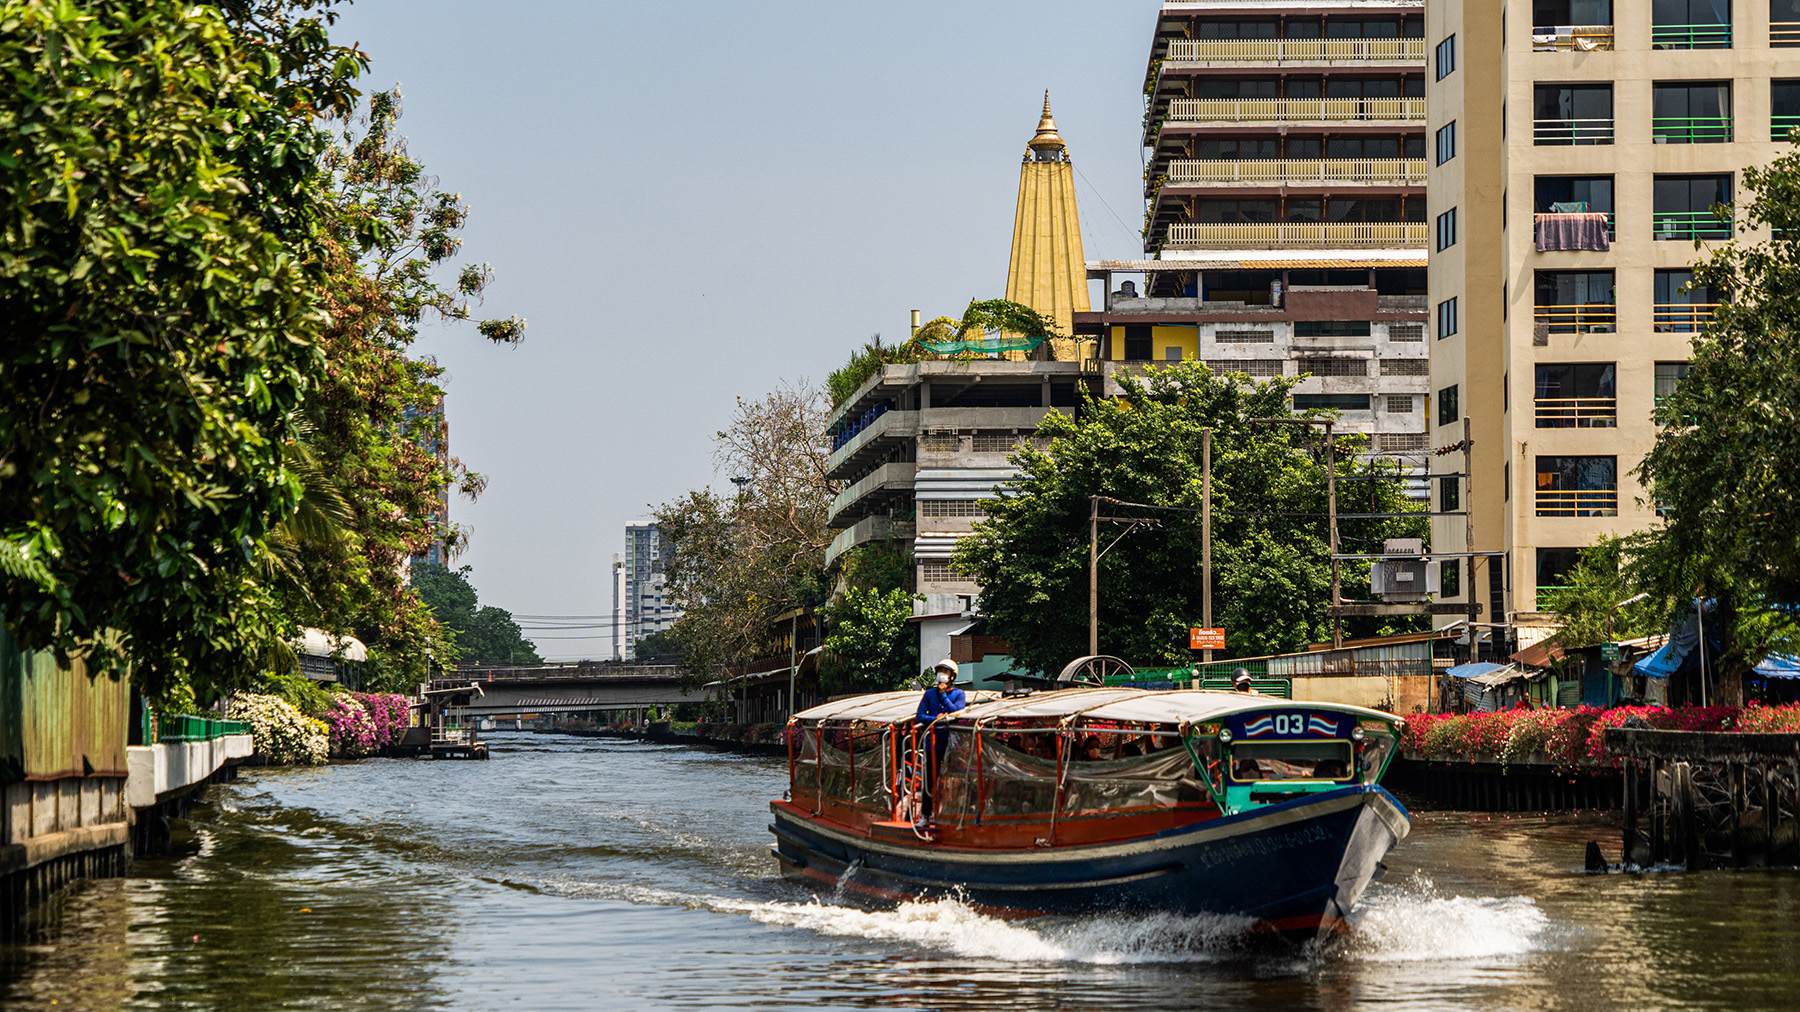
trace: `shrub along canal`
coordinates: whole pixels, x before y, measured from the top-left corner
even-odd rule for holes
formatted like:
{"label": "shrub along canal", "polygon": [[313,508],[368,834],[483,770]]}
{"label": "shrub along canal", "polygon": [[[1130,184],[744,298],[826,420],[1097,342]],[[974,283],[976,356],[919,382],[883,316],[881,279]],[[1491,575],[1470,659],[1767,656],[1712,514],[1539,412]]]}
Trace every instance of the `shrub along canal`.
{"label": "shrub along canal", "polygon": [[1598,838],[1616,860],[1617,813],[1549,817],[1422,813],[1365,902],[1356,937],[1327,955],[1244,955],[1207,920],[1164,916],[1004,924],[949,901],[871,913],[778,882],[768,848],[766,801],[786,785],[785,762],[676,746],[558,736],[496,735],[488,764],[374,760],[325,767],[251,770],[192,812],[186,856],[137,863],[131,878],[82,884],[47,912],[37,936],[0,947],[0,1005],[7,1008],[588,1009],[796,1008],[1079,1009],[1287,1008],[1516,1009],[1790,1008],[1800,984],[1800,937],[1792,927],[1800,876],[1790,871],[1586,875],[1583,845]]}

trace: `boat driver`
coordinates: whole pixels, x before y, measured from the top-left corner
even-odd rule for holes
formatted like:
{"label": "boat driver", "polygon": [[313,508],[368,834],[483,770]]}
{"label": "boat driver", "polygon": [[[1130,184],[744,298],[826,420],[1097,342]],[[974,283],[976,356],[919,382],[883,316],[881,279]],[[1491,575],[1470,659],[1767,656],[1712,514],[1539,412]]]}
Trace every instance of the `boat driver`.
{"label": "boat driver", "polygon": [[[925,690],[915,714],[920,725],[929,726],[941,715],[959,712],[967,707],[966,695],[954,685],[959,667],[953,659],[945,658],[935,665],[935,684]],[[931,774],[941,765],[949,740],[948,733],[940,734],[934,729],[929,733],[932,764],[925,781],[925,809],[928,814],[933,808]]]}
{"label": "boat driver", "polygon": [[1254,695],[1261,694],[1252,687],[1253,681],[1250,673],[1246,668],[1240,667],[1233,672],[1232,681],[1233,689],[1238,692]]}

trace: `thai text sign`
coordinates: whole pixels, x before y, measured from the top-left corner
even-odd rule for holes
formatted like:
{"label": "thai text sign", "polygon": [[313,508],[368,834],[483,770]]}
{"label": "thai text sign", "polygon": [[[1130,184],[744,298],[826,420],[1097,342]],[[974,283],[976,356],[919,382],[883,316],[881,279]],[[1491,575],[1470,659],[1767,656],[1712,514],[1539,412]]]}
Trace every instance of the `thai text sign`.
{"label": "thai text sign", "polygon": [[1197,650],[1221,650],[1225,648],[1225,628],[1211,628],[1195,627],[1190,629],[1190,649]]}

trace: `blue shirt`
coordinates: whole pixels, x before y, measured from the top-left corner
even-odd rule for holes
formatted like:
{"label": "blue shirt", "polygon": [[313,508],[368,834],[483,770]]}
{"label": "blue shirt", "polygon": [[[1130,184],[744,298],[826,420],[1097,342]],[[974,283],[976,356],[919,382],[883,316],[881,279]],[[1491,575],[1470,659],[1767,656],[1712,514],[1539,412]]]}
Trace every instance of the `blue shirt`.
{"label": "blue shirt", "polygon": [[958,712],[966,707],[966,697],[962,690],[953,687],[946,693],[935,687],[926,690],[920,702],[917,712],[917,719],[923,723],[928,723],[941,714]]}

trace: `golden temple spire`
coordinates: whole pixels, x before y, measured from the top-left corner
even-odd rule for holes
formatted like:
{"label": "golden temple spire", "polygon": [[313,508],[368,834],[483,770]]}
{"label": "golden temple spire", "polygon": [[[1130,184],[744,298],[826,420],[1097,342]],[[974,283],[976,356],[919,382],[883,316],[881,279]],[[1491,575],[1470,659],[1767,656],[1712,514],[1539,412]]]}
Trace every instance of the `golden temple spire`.
{"label": "golden temple spire", "polygon": [[1074,360],[1080,351],[1072,339],[1073,313],[1089,311],[1088,290],[1072,163],[1052,117],[1047,91],[1036,134],[1031,138],[1022,164],[1005,298],[1031,308],[1054,321],[1062,337],[1052,343],[1056,360]]}
{"label": "golden temple spire", "polygon": [[1036,133],[1028,143],[1028,149],[1033,151],[1046,150],[1066,150],[1066,145],[1059,135],[1052,115],[1048,91],[1046,90],[1044,96],[1044,105]]}

